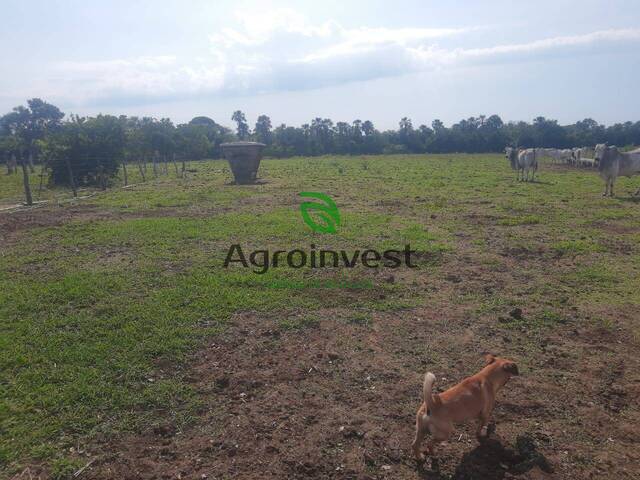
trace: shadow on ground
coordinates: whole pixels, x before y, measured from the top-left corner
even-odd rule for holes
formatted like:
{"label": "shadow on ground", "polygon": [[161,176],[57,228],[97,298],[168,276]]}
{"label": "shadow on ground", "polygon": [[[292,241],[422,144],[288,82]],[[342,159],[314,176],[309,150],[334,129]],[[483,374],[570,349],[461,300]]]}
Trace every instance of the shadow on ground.
{"label": "shadow on ground", "polygon": [[477,447],[463,456],[452,476],[441,474],[437,460],[433,462],[429,468],[420,468],[420,478],[432,480],[443,480],[447,479],[460,480],[498,480],[524,474],[536,467],[548,474],[553,473],[553,468],[545,457],[537,450],[533,439],[526,435],[522,435],[516,439],[516,450],[504,446],[500,440],[494,439],[488,439]]}

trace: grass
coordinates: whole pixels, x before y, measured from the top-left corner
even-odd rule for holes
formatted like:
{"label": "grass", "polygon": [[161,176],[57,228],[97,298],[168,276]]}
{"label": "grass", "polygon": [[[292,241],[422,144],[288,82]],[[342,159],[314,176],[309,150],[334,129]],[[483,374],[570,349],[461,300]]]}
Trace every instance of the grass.
{"label": "grass", "polygon": [[370,326],[372,322],[372,318],[370,314],[366,312],[353,312],[348,315],[346,319],[347,323],[354,325],[365,326]]}
{"label": "grass", "polygon": [[560,255],[575,255],[593,252],[600,251],[604,248],[593,241],[577,239],[579,240],[564,240],[554,243],[551,247]]}
{"label": "grass", "polygon": [[320,322],[318,318],[314,316],[309,316],[299,315],[295,317],[286,318],[279,321],[279,325],[282,330],[287,331],[291,331],[302,330],[317,327]]}
{"label": "grass", "polygon": [[542,220],[539,216],[535,215],[527,215],[519,217],[514,217],[501,219],[498,223],[501,225],[508,226],[531,225],[536,225],[542,222]]}
{"label": "grass", "polygon": [[[503,276],[507,286],[491,291],[478,275],[461,278],[464,295],[452,297],[451,304],[459,305],[480,321],[491,322],[518,305],[526,308],[525,320],[510,322],[528,330],[552,329],[564,325],[572,313],[607,307],[612,297],[639,307],[640,249],[630,236],[624,245],[612,244],[610,233],[596,226],[599,222],[624,220],[629,226],[640,223],[640,209],[625,199],[602,199],[598,176],[589,171],[542,170],[540,183],[519,184],[500,155],[438,155],[353,158],[333,157],[264,160],[260,174],[267,182],[253,186],[231,186],[228,168],[222,161],[192,162],[189,177],[180,180],[171,174],[141,183],[136,171],[129,170],[132,187],[112,189],[71,205],[89,211],[58,226],[38,226],[21,230],[9,237],[0,251],[0,467],[9,474],[34,461],[46,464],[53,476],[63,478],[78,465],[68,448],[104,435],[140,430],[169,410],[186,423],[199,404],[199,396],[182,377],[181,367],[205,340],[222,332],[239,312],[280,316],[279,328],[303,332],[318,325],[323,308],[349,309],[346,323],[375,328],[375,315],[426,306],[448,294],[446,277],[469,263]],[[248,252],[258,249],[328,248],[345,251],[396,248],[409,244],[418,252],[418,268],[378,272],[361,266],[347,272],[346,277],[364,288],[339,287],[346,274],[343,270],[275,267],[260,275],[239,265],[222,268],[230,245],[238,243]],[[343,221],[335,235],[313,234],[299,217],[299,191],[327,192],[338,203]],[[35,210],[33,214],[54,217],[70,207],[55,204],[70,197],[68,191],[44,189],[36,198],[52,200],[53,205]],[[0,176],[0,206],[21,201],[21,182],[16,176]],[[621,180],[618,192],[632,189],[631,181]]]}

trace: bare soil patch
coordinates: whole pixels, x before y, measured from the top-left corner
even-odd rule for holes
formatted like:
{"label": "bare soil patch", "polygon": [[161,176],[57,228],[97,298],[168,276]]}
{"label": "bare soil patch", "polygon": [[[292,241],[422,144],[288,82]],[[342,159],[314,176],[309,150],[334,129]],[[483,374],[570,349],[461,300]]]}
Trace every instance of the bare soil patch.
{"label": "bare soil patch", "polygon": [[634,234],[640,232],[640,225],[633,225],[628,223],[624,223],[613,221],[599,221],[593,223],[593,226],[597,228],[616,235]]}
{"label": "bare soil patch", "polygon": [[[638,418],[637,402],[630,398],[632,378],[627,378],[628,367],[618,352],[625,344],[616,343],[605,366],[597,352],[598,345],[609,346],[612,339],[594,340],[594,331],[574,329],[571,342],[561,335],[542,338],[532,347],[528,340],[507,334],[500,336],[493,327],[474,324],[463,309],[448,305],[433,305],[429,308],[374,314],[371,326],[350,325],[347,310],[322,311],[319,323],[299,331],[282,330],[278,316],[266,317],[248,313],[236,316],[230,329],[196,355],[187,377],[208,402],[192,426],[180,432],[168,416],[141,434],[120,438],[95,449],[107,453],[92,465],[88,477],[97,479],[226,478],[454,478],[458,479],[549,478],[571,478],[584,473],[588,479],[607,468],[611,477],[631,478],[639,455],[625,448],[632,440],[632,418]],[[439,462],[420,468],[412,458],[409,447],[413,433],[414,414],[420,400],[421,377],[427,368],[438,373],[437,387],[444,388],[481,368],[479,345],[493,351],[507,351],[523,365],[523,375],[507,386],[501,395],[494,415],[498,430],[486,444],[477,445],[471,425],[459,427],[449,443],[439,448]]]}

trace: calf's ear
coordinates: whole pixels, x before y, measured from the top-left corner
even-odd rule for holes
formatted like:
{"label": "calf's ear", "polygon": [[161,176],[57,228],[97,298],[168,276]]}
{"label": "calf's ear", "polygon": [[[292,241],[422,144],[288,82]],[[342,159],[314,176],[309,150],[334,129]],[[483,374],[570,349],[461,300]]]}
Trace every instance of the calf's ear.
{"label": "calf's ear", "polygon": [[493,354],[489,353],[485,353],[483,356],[485,361],[485,364],[488,365],[494,362],[496,358]]}
{"label": "calf's ear", "polygon": [[517,364],[516,364],[512,362],[510,363],[505,363],[503,367],[505,371],[513,375],[519,375]]}

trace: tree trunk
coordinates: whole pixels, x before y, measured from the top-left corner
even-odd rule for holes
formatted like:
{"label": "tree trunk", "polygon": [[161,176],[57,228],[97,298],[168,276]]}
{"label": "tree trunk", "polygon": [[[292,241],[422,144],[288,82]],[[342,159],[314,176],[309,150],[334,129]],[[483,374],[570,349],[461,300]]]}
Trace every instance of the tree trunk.
{"label": "tree trunk", "polygon": [[35,173],[35,170],[33,158],[33,152],[30,148],[29,150],[29,154],[28,159],[29,165],[29,169],[31,173]]}
{"label": "tree trunk", "polygon": [[143,182],[146,182],[145,173],[141,160],[140,162],[139,160],[138,165],[139,169],[142,179]]}
{"label": "tree trunk", "polygon": [[168,175],[168,161],[166,153],[164,156],[163,154],[163,160],[164,174],[167,175]]}
{"label": "tree trunk", "polygon": [[9,172],[9,174],[13,174],[17,173],[17,162],[15,154],[12,154],[10,158],[10,164],[9,162],[10,167],[8,168]]}
{"label": "tree trunk", "polygon": [[38,190],[39,194],[42,192],[43,188],[43,181],[46,174],[46,164],[43,164],[41,170],[39,177],[40,176],[39,188]]}
{"label": "tree trunk", "polygon": [[98,182],[100,187],[102,191],[106,190],[106,177],[104,172],[104,168],[101,164],[98,168]]}
{"label": "tree trunk", "polygon": [[73,193],[74,198],[77,198],[77,190],[75,182],[71,165],[70,161],[68,157],[66,157],[65,160],[68,172],[70,185]]}
{"label": "tree trunk", "polygon": [[152,160],[153,170],[154,178],[157,178],[158,174],[157,163],[156,159],[157,160],[155,155],[153,155]]}
{"label": "tree trunk", "polygon": [[127,186],[128,184],[128,177],[127,172],[126,159],[123,159],[123,163],[124,181],[124,186]]}
{"label": "tree trunk", "polygon": [[29,182],[29,174],[27,168],[27,163],[23,155],[21,155],[21,161],[20,161],[23,173],[23,180],[26,199],[26,204],[30,206],[34,203],[33,202],[32,195]]}
{"label": "tree trunk", "polygon": [[172,156],[172,160],[175,170],[176,174],[176,178],[177,177],[181,176],[179,174],[178,167],[176,161],[176,156],[175,152]]}

